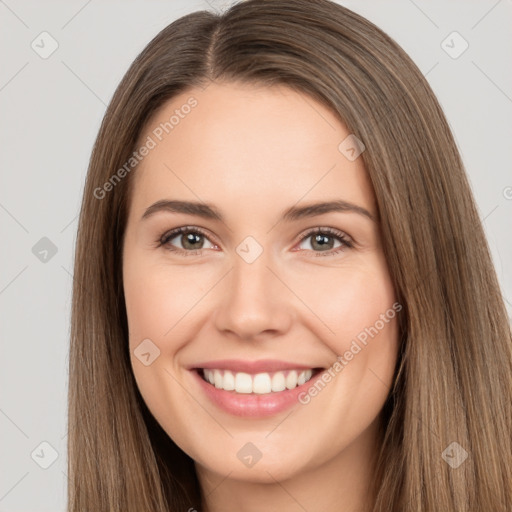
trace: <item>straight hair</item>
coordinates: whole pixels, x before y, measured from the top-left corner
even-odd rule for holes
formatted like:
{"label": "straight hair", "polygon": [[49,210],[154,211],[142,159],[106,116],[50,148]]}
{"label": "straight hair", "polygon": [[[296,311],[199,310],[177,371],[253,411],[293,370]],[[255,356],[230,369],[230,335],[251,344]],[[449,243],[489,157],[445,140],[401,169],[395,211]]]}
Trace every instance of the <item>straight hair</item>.
{"label": "straight hair", "polygon": [[[380,451],[377,455],[370,509],[374,512],[493,511],[512,510],[512,339],[506,311],[484,233],[458,150],[441,108],[422,73],[402,49],[378,27],[348,9],[327,0],[250,0],[236,4],[221,15],[205,11],[188,14],[164,28],[143,50],[126,73],[109,104],[92,151],[81,207],[75,254],[69,365],[68,423],[68,511],[166,512],[201,508],[202,497],[192,459],[173,442],[149,412],[139,392],[131,369],[122,278],[122,248],[135,168],[101,196],[98,192],[129,160],[150,117],[176,94],[212,83],[236,82],[266,86],[284,85],[327,106],[349,130],[364,142],[363,162],[375,193],[385,254],[398,301],[404,306],[399,318],[399,353],[394,382],[382,412]],[[467,452],[468,457],[458,468],[451,468],[442,455],[450,447]]]}

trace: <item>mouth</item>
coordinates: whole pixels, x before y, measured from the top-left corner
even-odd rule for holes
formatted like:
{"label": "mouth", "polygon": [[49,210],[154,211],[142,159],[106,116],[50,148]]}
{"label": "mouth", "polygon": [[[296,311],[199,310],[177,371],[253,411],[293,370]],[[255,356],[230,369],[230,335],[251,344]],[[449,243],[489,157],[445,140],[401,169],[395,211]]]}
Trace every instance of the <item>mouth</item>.
{"label": "mouth", "polygon": [[300,363],[275,360],[241,360],[226,359],[214,361],[203,362],[187,368],[194,378],[191,382],[196,382],[198,392],[221,411],[226,412],[233,416],[254,418],[263,418],[284,412],[290,408],[300,403],[300,396],[304,393],[321,378],[327,368],[317,367],[309,367]]}
{"label": "mouth", "polygon": [[200,378],[208,384],[217,389],[231,392],[234,394],[274,395],[287,390],[292,390],[303,385],[325,369],[323,368],[293,369],[271,372],[250,373],[242,372],[236,372],[224,369],[204,368],[193,368]]}

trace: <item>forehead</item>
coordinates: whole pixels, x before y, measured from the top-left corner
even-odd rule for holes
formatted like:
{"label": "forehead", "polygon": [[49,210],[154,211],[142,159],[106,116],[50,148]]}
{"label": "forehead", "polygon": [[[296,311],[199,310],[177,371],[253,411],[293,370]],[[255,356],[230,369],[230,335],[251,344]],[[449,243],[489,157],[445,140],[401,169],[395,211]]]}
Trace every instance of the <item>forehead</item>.
{"label": "forehead", "polygon": [[133,201],[136,208],[146,208],[150,202],[169,197],[217,202],[224,201],[260,212],[263,206],[268,209],[275,204],[278,209],[301,200],[335,199],[340,197],[369,206],[373,201],[373,194],[361,158],[351,161],[340,151],[339,146],[350,134],[346,128],[330,110],[310,97],[283,86],[264,87],[245,84],[226,83],[220,84],[212,83],[203,90],[198,88],[189,89],[165,103],[148,122],[139,140],[138,147],[144,144],[152,146],[137,168],[135,175]]}

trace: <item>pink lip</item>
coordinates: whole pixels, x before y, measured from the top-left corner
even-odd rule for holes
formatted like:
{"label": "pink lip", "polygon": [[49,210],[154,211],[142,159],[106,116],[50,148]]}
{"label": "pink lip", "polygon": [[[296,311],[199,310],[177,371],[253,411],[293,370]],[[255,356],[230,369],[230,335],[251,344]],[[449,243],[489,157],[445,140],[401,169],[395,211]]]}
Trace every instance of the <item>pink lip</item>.
{"label": "pink lip", "polygon": [[[307,391],[322,374],[322,370],[315,375],[306,383],[293,389],[261,395],[255,394],[242,394],[217,388],[204,380],[197,370],[191,368],[191,373],[200,387],[212,402],[224,411],[236,416],[243,417],[267,417],[281,412],[299,403],[299,394]],[[309,368],[311,367],[297,366],[290,366],[293,368]],[[220,368],[213,365],[212,368]],[[219,364],[218,360],[215,364]]]}
{"label": "pink lip", "polygon": [[226,359],[224,360],[211,361],[199,363],[189,367],[188,369],[220,369],[229,370],[235,372],[243,372],[251,374],[264,373],[262,372],[270,373],[280,371],[296,369],[303,369],[318,368],[318,366],[304,365],[290,362],[275,360],[266,360],[250,361]]}

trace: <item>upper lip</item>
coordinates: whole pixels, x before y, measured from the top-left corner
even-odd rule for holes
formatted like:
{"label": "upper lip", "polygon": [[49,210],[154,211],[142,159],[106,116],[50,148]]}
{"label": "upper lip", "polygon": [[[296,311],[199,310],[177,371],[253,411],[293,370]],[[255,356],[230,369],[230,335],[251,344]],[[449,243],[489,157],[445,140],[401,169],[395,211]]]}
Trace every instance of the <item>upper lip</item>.
{"label": "upper lip", "polygon": [[189,367],[189,369],[220,369],[229,370],[235,372],[243,372],[252,374],[263,373],[270,373],[284,370],[301,369],[307,370],[313,368],[319,368],[319,366],[305,365],[297,363],[277,360],[242,360],[224,359],[199,363]]}

